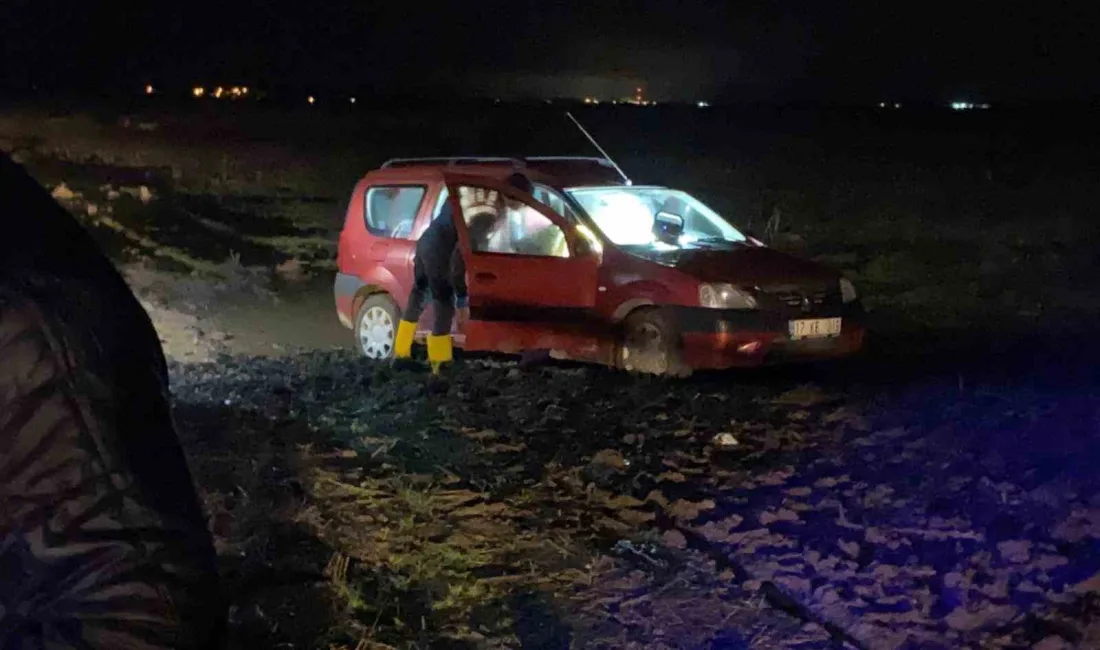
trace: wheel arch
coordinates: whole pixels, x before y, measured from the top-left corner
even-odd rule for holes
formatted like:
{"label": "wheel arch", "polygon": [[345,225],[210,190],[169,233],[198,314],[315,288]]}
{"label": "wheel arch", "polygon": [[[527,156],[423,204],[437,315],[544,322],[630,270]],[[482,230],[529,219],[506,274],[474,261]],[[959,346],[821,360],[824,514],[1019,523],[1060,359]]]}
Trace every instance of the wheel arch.
{"label": "wheel arch", "polygon": [[624,301],[616,308],[612,314],[611,321],[619,326],[633,313],[640,309],[655,307],[658,306],[650,297],[643,297],[639,298],[634,298]]}
{"label": "wheel arch", "polygon": [[356,291],[352,300],[352,314],[353,319],[358,318],[359,311],[368,298],[377,295],[386,295],[393,301],[400,311],[401,307],[395,296],[380,285],[369,284],[365,284]]}
{"label": "wheel arch", "polygon": [[652,307],[657,308],[677,302],[673,299],[673,290],[664,283],[652,280],[645,279],[634,281],[616,288],[612,300],[620,300],[611,315],[611,322],[620,325],[626,318],[639,309]]}

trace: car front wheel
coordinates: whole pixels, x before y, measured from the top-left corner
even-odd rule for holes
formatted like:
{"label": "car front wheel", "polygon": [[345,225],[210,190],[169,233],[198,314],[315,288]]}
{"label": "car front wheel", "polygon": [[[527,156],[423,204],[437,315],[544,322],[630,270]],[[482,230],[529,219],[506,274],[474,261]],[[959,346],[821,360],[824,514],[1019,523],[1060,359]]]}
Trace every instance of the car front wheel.
{"label": "car front wheel", "polygon": [[665,312],[657,308],[643,308],[632,313],[624,320],[618,352],[618,367],[631,372],[678,377],[685,377],[691,374],[691,369],[682,361],[680,335],[675,325]]}
{"label": "car front wheel", "polygon": [[397,306],[389,296],[384,294],[376,294],[369,297],[360,308],[356,321],[355,332],[357,347],[365,357],[374,360],[387,360],[393,357],[396,330],[400,317]]}

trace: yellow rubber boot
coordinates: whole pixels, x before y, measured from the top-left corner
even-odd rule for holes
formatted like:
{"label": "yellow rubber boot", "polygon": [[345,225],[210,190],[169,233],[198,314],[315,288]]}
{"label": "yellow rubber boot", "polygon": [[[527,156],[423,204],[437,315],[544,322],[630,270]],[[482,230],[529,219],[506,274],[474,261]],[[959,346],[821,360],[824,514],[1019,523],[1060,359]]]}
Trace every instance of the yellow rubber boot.
{"label": "yellow rubber boot", "polygon": [[432,374],[438,375],[443,365],[451,362],[453,357],[452,340],[450,335],[429,335],[427,338],[427,345],[429,361],[432,369]]}
{"label": "yellow rubber boot", "polygon": [[394,346],[394,359],[407,359],[411,358],[411,350],[417,324],[406,320],[400,320],[395,337]]}

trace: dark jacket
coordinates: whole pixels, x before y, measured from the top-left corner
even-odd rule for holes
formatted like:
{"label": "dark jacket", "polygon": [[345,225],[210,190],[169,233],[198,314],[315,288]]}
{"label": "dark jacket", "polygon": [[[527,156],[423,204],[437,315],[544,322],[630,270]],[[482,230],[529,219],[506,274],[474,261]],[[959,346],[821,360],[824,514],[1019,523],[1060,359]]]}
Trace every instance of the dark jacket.
{"label": "dark jacket", "polygon": [[0,153],[0,223],[5,234],[0,246],[0,647],[195,649],[212,647],[225,619],[218,593],[213,545],[171,417],[165,360],[153,324],[122,278],[84,229],[20,168]]}
{"label": "dark jacket", "polygon": [[453,211],[449,202],[445,202],[438,214],[421,236],[416,245],[416,256],[422,263],[428,275],[433,279],[449,281],[454,291],[456,306],[465,307],[468,302],[468,293],[465,262],[458,243],[458,235],[454,220]]}

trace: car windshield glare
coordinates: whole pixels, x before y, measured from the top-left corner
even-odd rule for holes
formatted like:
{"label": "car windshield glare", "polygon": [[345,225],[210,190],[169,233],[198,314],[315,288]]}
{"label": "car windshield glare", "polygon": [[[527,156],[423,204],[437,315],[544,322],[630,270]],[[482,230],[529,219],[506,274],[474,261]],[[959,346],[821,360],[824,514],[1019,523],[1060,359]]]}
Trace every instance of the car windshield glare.
{"label": "car windshield glare", "polygon": [[[632,187],[573,188],[567,192],[580,206],[599,230],[613,243],[620,246],[646,247],[658,249],[672,249],[745,242],[747,238],[731,224],[700,201],[683,191],[664,188]],[[661,233],[662,220],[657,218],[662,212],[665,217],[672,215],[682,218],[683,222],[681,231]]]}

